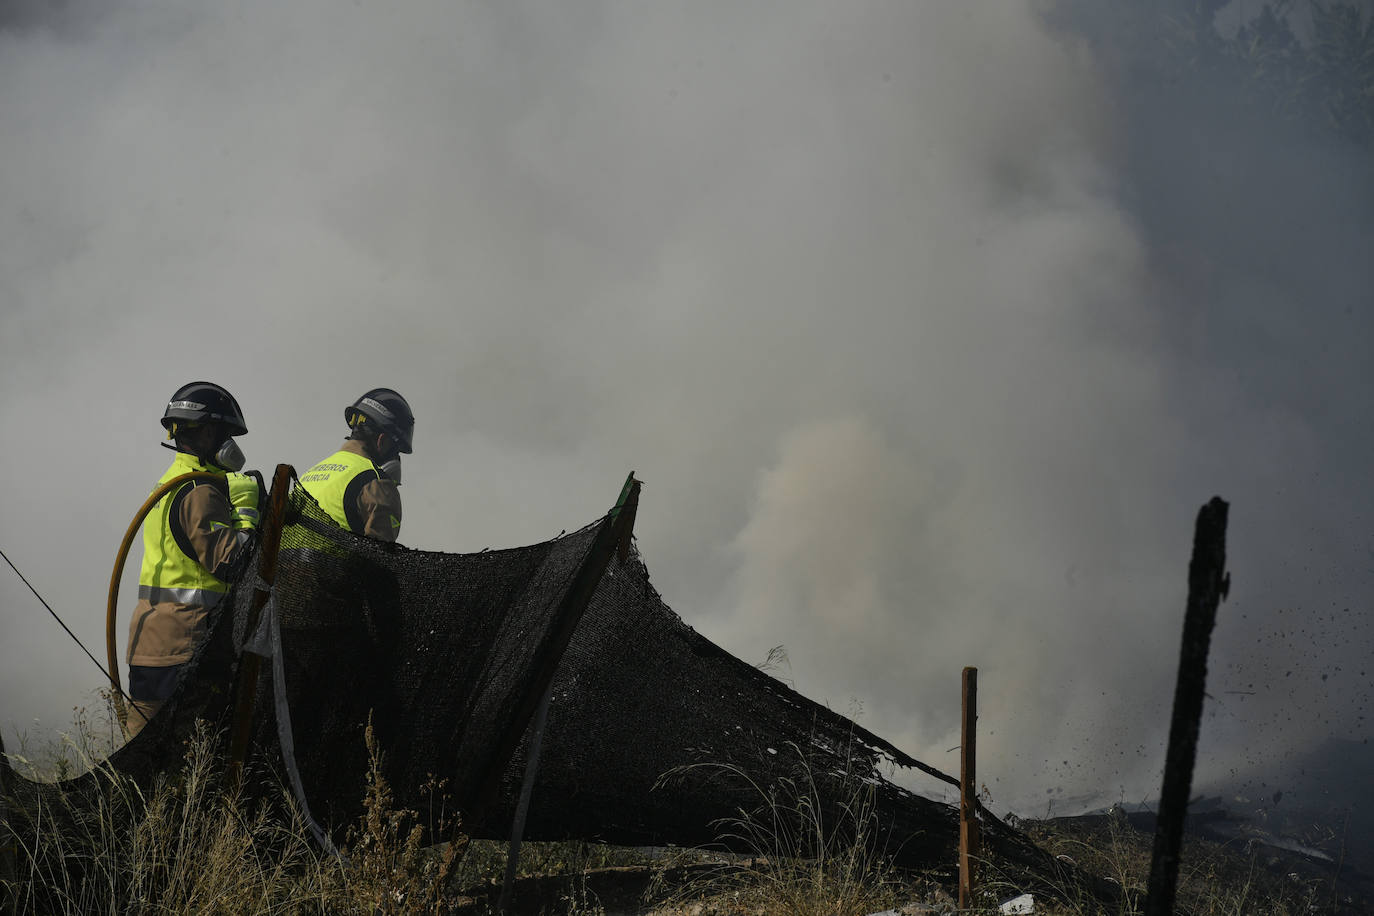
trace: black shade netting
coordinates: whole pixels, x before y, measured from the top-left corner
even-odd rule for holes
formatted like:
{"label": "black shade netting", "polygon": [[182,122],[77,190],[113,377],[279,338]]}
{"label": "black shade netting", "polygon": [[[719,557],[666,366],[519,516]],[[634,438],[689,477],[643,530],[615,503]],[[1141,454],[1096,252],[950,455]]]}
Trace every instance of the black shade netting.
{"label": "black shade netting", "polygon": [[[692,629],[661,599],[637,550],[632,548],[613,555],[555,671],[525,827],[525,838],[551,840],[578,838],[623,845],[715,846],[762,855],[832,856],[860,839],[872,852],[904,865],[956,872],[959,829],[957,808],[920,796],[891,781],[898,771],[918,771],[956,788],[958,780],[919,761],[840,714],[800,694],[765,671],[734,656]],[[1115,889],[1049,856],[1025,836],[979,808],[982,842],[1024,886],[1054,896],[1072,870],[1074,880],[1104,900],[1115,899]],[[503,778],[501,803],[479,827],[500,838],[508,835],[534,727],[533,722]]]}
{"label": "black shade netting", "polygon": [[[693,630],[661,600],[637,551],[612,559],[556,671],[525,835],[531,839],[594,838],[623,845],[755,845],[760,837],[729,840],[729,834],[751,834],[754,827],[781,817],[778,832],[788,833],[787,821],[806,820],[816,836],[842,843],[847,835],[861,830],[881,849],[901,859],[927,861],[934,850],[948,858],[958,831],[954,809],[913,794],[885,777],[893,765],[919,766],[916,761],[839,714],[804,697],[760,669],[734,657]],[[504,778],[505,804],[499,816],[507,816],[525,766],[526,739]],[[495,832],[509,823],[492,820]]]}
{"label": "black shade netting", "polygon": [[[277,609],[295,754],[308,802],[319,820],[340,831],[360,813],[368,766],[364,730],[371,721],[398,806],[422,809],[429,796],[421,790],[432,777],[446,778],[452,804],[472,810],[483,787],[493,790],[540,694],[531,672],[552,670],[560,621],[581,608],[570,604],[567,595],[607,517],[564,537],[527,547],[460,555],[420,551],[356,536],[334,524],[302,487],[291,490],[280,542],[273,598]],[[99,769],[132,779],[145,789],[183,763],[190,735],[202,720],[221,735],[227,753],[244,650],[257,577],[250,571],[208,617],[208,632],[164,707],[135,738],[112,753]],[[98,772],[52,784],[27,780],[0,757],[11,818],[30,812],[80,808],[80,793],[98,791],[105,780]],[[252,749],[259,761],[275,768],[279,753],[271,663],[264,658],[256,685]],[[260,569],[260,542],[244,568]]]}
{"label": "black shade netting", "polygon": [[[857,832],[900,862],[953,865],[958,833],[955,809],[912,793],[886,778],[894,766],[917,768],[951,781],[846,718],[806,698],[696,633],[663,603],[613,513],[574,533],[528,547],[459,555],[413,550],[356,536],[336,526],[299,485],[290,494],[273,587],[295,760],[311,813],[337,836],[361,813],[368,765],[364,731],[370,720],[397,806],[427,812],[434,798],[427,787],[442,779],[448,808],[462,810],[474,836],[509,836],[538,700],[553,685],[525,835],[531,839],[585,838],[630,845],[701,845],[743,832],[740,816],[769,819],[813,808],[821,834],[839,840]],[[138,737],[109,758],[109,767],[144,782],[179,765],[196,719],[229,730],[242,646],[263,636],[247,633],[256,576],[249,574],[211,618],[211,630],[169,704]],[[276,766],[280,751],[271,665],[264,661],[256,689],[253,747],[258,758]],[[990,838],[1016,857],[1043,864],[1044,855],[989,818]],[[11,779],[17,809],[27,809],[41,792],[79,793],[80,779],[48,787]]]}
{"label": "black shade netting", "polygon": [[[425,811],[430,795],[422,790],[429,781],[443,779],[450,804],[468,812],[481,805],[483,788],[494,784],[537,700],[533,681],[557,659],[559,625],[570,612],[567,596],[606,519],[560,538],[527,547],[459,555],[414,550],[353,535],[333,524],[302,488],[295,489],[282,536],[274,587],[295,756],[310,808],[321,822],[339,828],[360,812],[368,763],[364,734],[369,721],[384,758],[383,771],[399,806]],[[265,670],[259,686],[257,748],[276,745],[273,686]]]}

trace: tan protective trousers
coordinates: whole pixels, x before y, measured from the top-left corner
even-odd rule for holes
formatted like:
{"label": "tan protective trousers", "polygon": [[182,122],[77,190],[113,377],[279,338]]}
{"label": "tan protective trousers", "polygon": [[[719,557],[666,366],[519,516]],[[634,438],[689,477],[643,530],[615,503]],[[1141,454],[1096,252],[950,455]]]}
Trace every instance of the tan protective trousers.
{"label": "tan protective trousers", "polygon": [[133,739],[157,713],[165,704],[165,700],[142,701],[130,699],[127,714],[126,730],[129,740]]}

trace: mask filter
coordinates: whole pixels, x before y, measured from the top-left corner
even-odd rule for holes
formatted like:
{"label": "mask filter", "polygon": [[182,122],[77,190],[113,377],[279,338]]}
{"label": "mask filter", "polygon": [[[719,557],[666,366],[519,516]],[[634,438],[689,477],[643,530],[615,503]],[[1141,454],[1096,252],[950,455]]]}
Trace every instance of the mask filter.
{"label": "mask filter", "polygon": [[238,472],[243,468],[246,460],[244,454],[233,438],[229,438],[221,445],[211,461],[216,466],[229,472]]}
{"label": "mask filter", "polygon": [[378,467],[381,473],[387,477],[399,487],[401,484],[401,476],[402,474],[400,457],[398,456],[388,461],[381,463]]}

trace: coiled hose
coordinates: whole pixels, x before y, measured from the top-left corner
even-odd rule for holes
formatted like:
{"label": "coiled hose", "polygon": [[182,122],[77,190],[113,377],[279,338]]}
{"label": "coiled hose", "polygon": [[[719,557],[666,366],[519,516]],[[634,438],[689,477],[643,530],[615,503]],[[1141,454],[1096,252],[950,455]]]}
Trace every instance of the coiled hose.
{"label": "coiled hose", "polygon": [[128,528],[117,553],[110,584],[107,603],[106,631],[108,671],[117,718],[122,729],[127,732],[127,710],[124,703],[125,695],[120,684],[120,675],[116,649],[116,613],[119,588],[127,556],[135,536],[146,517],[157,503],[168,493],[187,481],[198,479],[223,479],[223,475],[210,472],[191,472],[178,476],[157,487],[139,509]]}

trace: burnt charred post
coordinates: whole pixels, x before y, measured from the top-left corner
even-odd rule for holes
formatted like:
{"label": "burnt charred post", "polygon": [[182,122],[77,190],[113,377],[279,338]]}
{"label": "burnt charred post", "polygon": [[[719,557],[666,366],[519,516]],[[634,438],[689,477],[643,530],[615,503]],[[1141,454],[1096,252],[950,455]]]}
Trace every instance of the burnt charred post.
{"label": "burnt charred post", "polygon": [[1207,659],[1218,606],[1229,590],[1229,576],[1225,571],[1225,537],[1229,504],[1216,496],[1200,509],[1196,524],[1193,550],[1189,568],[1189,587],[1168,747],[1144,911],[1145,916],[1162,916],[1173,913],[1179,865],[1179,855],[1196,754],[1205,687]]}
{"label": "burnt charred post", "polygon": [[965,909],[973,906],[976,887],[976,862],[980,852],[980,846],[977,817],[976,760],[976,726],[977,668],[965,667],[962,673],[962,724],[960,785],[961,789],[959,819],[960,829],[959,868],[959,908]]}

